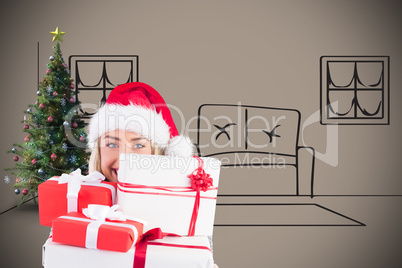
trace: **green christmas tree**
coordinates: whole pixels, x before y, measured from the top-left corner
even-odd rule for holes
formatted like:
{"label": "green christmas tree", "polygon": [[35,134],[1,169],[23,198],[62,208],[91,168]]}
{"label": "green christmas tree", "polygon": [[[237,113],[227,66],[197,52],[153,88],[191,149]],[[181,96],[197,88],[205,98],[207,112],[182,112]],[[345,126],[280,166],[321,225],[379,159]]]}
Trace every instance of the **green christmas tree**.
{"label": "green christmas tree", "polygon": [[[50,32],[53,36],[53,42],[57,41],[52,55],[49,59],[48,68],[45,75],[39,84],[37,94],[37,100],[35,104],[30,104],[28,109],[24,113],[24,130],[27,134],[23,143],[13,143],[14,148],[8,152],[14,154],[15,167],[5,169],[17,177],[14,186],[17,195],[22,191],[23,196],[20,205],[28,196],[36,197],[37,189],[39,184],[54,176],[59,176],[64,173],[69,173],[79,168],[84,174],[88,174],[87,167],[89,154],[86,150],[86,133],[84,129],[86,124],[78,114],[79,103],[73,96],[74,85],[67,66],[62,56],[59,43],[65,33],[60,31],[58,26],[54,32]],[[6,175],[5,181],[10,183],[10,176]]]}

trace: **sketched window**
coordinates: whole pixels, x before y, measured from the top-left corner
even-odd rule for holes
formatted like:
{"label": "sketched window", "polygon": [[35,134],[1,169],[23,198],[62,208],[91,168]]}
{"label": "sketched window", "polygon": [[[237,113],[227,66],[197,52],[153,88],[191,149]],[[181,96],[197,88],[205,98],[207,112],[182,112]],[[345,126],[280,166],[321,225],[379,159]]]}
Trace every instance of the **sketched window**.
{"label": "sketched window", "polygon": [[389,56],[376,57],[334,56],[323,56],[320,63],[321,79],[321,124],[349,124],[353,125],[378,124],[389,124]]}
{"label": "sketched window", "polygon": [[[72,76],[76,85],[75,98],[81,102],[81,104],[90,103],[99,103],[103,105],[106,101],[108,95],[113,88],[120,84],[130,82],[139,81],[139,55],[73,55],[69,57],[69,64]],[[84,118],[87,118],[94,113],[82,106],[80,110],[82,113]]]}

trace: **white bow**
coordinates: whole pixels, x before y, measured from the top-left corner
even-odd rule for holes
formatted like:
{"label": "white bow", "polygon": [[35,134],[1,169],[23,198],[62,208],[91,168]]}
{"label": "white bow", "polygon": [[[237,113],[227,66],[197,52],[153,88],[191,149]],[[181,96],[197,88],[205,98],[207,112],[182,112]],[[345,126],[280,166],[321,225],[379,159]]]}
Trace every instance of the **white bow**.
{"label": "white bow", "polygon": [[115,205],[111,207],[103,205],[91,204],[89,204],[88,207],[83,209],[82,212],[85,216],[94,220],[105,221],[105,219],[107,219],[113,221],[126,221],[126,217],[124,215],[121,211],[117,211],[119,205]]}
{"label": "white bow", "polygon": [[59,180],[59,184],[64,183],[68,183],[72,181],[87,182],[92,182],[103,181],[106,177],[101,173],[97,171],[92,172],[88,175],[85,175],[87,176],[81,174],[81,170],[79,167],[78,169],[68,174],[65,173],[60,176],[58,182]]}
{"label": "white bow", "polygon": [[78,194],[80,190],[82,182],[93,183],[99,183],[105,179],[105,176],[101,173],[97,171],[91,172],[88,176],[81,175],[81,171],[79,168],[73,172],[69,174],[62,174],[58,179],[58,184],[66,183],[68,184],[67,189],[68,208],[68,212],[77,212],[77,206]]}
{"label": "white bow", "polygon": [[[85,216],[94,220],[88,224],[86,232],[86,248],[97,249],[98,234],[100,226],[105,223],[105,219],[116,221],[126,221],[126,219],[121,211],[116,211],[119,205],[115,205],[111,207],[103,205],[89,204],[88,207],[83,209],[82,212]],[[131,227],[135,233],[134,227],[132,225]]]}

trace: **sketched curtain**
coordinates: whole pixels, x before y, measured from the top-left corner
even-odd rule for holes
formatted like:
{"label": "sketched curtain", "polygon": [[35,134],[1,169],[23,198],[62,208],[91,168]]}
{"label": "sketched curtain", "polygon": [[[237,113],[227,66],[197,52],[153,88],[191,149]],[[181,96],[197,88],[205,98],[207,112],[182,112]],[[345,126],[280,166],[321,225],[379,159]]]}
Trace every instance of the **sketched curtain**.
{"label": "sketched curtain", "polygon": [[332,118],[353,118],[357,119],[372,118],[382,118],[384,113],[384,62],[376,61],[345,61],[341,62],[327,62],[327,99],[328,115]]}

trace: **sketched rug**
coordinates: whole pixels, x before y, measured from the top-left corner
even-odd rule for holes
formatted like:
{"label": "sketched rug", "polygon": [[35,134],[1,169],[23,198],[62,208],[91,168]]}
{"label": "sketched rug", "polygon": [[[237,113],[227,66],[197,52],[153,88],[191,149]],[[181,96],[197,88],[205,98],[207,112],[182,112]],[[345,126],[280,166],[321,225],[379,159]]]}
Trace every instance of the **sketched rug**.
{"label": "sketched rug", "polygon": [[352,218],[318,204],[310,203],[299,204],[275,203],[268,203],[262,204],[258,203],[246,204],[237,203],[233,204],[218,204],[216,209],[215,222],[215,226],[365,226],[365,224]]}

